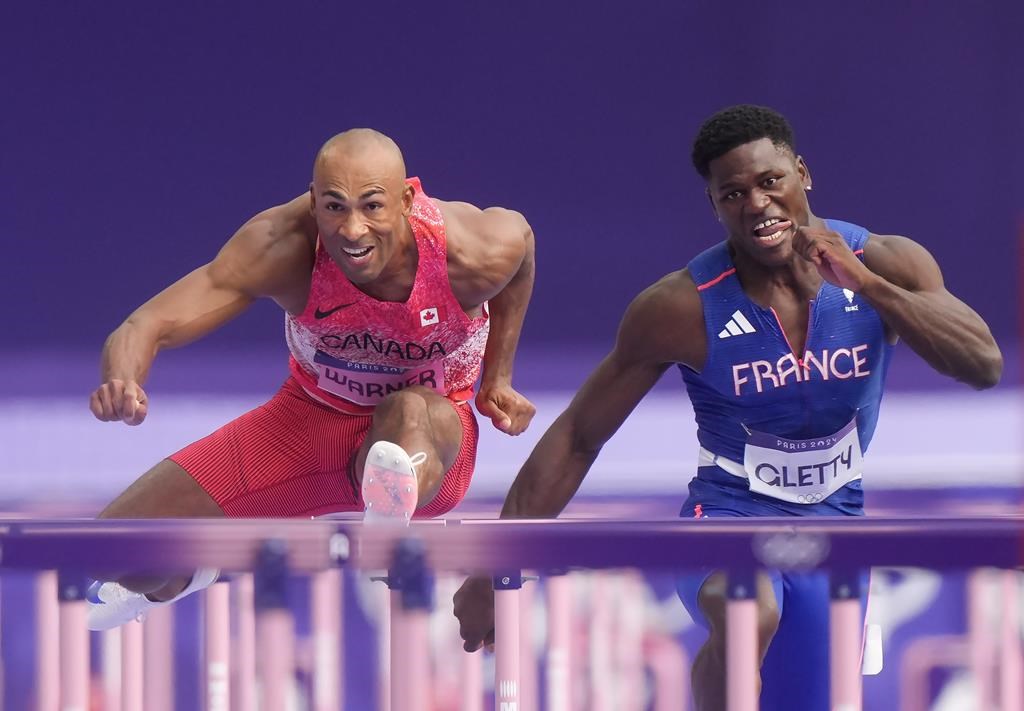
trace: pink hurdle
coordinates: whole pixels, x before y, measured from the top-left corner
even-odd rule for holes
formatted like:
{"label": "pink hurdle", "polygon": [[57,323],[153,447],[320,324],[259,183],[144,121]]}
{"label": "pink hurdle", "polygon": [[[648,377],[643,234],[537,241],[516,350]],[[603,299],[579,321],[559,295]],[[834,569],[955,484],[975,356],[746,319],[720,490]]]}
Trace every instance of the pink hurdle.
{"label": "pink hurdle", "polygon": [[173,605],[151,609],[142,625],[143,633],[143,689],[144,707],[146,711],[173,711],[174,689],[174,658],[172,654],[174,613]]}
{"label": "pink hurdle", "polygon": [[104,696],[104,711],[122,711],[121,696],[121,665],[121,631],[119,627],[101,633],[101,659],[102,669],[101,686]]}
{"label": "pink hurdle", "polygon": [[614,680],[612,670],[613,619],[614,615],[611,597],[611,571],[596,571],[589,576],[590,611],[590,633],[588,644],[590,666],[589,683],[590,691],[588,707],[594,711],[612,711],[617,708]]}
{"label": "pink hurdle", "polygon": [[426,711],[430,708],[431,684],[428,634],[429,614],[427,610],[414,608],[404,609],[400,592],[391,592],[391,689],[390,694],[392,706],[394,710]]}
{"label": "pink hurdle", "polygon": [[969,657],[968,646],[963,636],[953,635],[938,635],[914,640],[905,649],[900,662],[900,688],[899,707],[900,711],[928,711],[931,705],[929,695],[929,674],[937,668],[950,668],[966,666]]}
{"label": "pink hurdle", "polygon": [[334,569],[315,574],[311,581],[311,607],[314,656],[313,693],[313,711],[340,711],[343,704],[341,667],[342,609],[343,580],[341,570]]}
{"label": "pink hurdle", "polygon": [[[905,711],[927,711],[931,706],[929,676],[935,668],[965,668],[971,671],[975,704],[972,708],[997,708],[1001,711],[1022,711],[1024,686],[1020,632],[1020,576],[1015,571],[974,570],[968,577],[965,588],[968,612],[968,630],[966,635],[941,635],[916,639],[907,647],[900,661],[901,694],[899,707]],[[976,705],[982,700],[987,700],[988,706]]]}
{"label": "pink hurdle", "polygon": [[645,619],[647,588],[639,574],[634,571],[622,571],[615,577],[615,635],[613,645],[613,656],[615,668],[619,670],[617,695],[618,707],[622,711],[645,711],[644,689],[645,683],[644,665],[645,659],[644,638],[647,632]]}
{"label": "pink hurdle", "polygon": [[1022,711],[1024,707],[1024,659],[1022,659],[1020,606],[1021,602],[1020,573],[1008,569],[1000,574],[1001,609],[1002,617],[1000,641],[1000,711]]}
{"label": "pink hurdle", "polygon": [[87,609],[84,598],[85,588],[85,581],[77,576],[58,579],[59,597],[59,609],[60,647],[59,656],[60,672],[60,711],[88,711],[90,691],[89,656],[89,637],[86,623]]}
{"label": "pink hurdle", "polygon": [[256,708],[256,669],[255,654],[256,629],[254,605],[254,582],[252,574],[244,574],[235,577],[231,584],[231,590],[233,597],[235,635],[231,658],[236,660],[231,666],[232,685],[230,694],[232,711],[245,711]]}
{"label": "pink hurdle", "polygon": [[135,622],[121,626],[120,679],[121,703],[121,711],[145,711],[143,688],[144,666],[144,632],[142,624]]}
{"label": "pink hurdle", "polygon": [[[535,583],[523,585],[519,593],[520,618],[519,639],[520,709],[537,709],[539,705],[537,674],[537,657],[534,644],[533,624],[534,620],[533,612],[535,603]],[[524,581],[537,579],[524,577]]]}
{"label": "pink hurdle", "polygon": [[[644,693],[638,662],[642,658],[653,674],[656,711],[679,711],[687,705],[687,660],[676,642],[643,630],[643,618],[627,602],[640,601],[647,591],[637,574],[599,572],[590,576],[591,602],[583,636],[591,644],[589,696],[584,682],[574,689],[572,579],[556,576],[544,581],[548,602],[547,709],[569,711],[574,692],[582,693],[588,708],[629,709]],[[202,593],[206,711],[290,708],[295,690],[294,623],[286,603],[285,584],[288,572],[282,548],[267,544],[255,578],[240,575],[231,585],[219,582]],[[957,645],[942,641],[908,651],[907,677],[917,684],[902,697],[909,710],[928,705],[927,670],[934,664],[970,665],[983,682],[978,689],[1002,711],[1024,711],[1024,655],[1020,634],[1021,573],[986,569],[969,577],[970,634]],[[44,573],[37,578],[39,679],[35,711],[88,711],[90,699],[83,581]],[[395,711],[436,711],[432,687],[427,626],[433,587],[423,542],[412,542],[390,572],[390,627],[391,683],[380,704],[386,709],[393,701]],[[166,648],[171,636],[171,607],[152,609],[144,626],[132,623],[104,637],[105,711],[168,711],[173,696],[168,655],[158,656],[157,642]],[[532,638],[533,589],[523,590],[519,571],[495,577],[496,672],[494,709],[523,711],[537,705]],[[835,711],[858,711],[862,707],[860,576],[834,570],[830,577],[831,708]],[[314,574],[310,588],[314,658],[311,704],[314,711],[335,711],[341,708],[341,572],[334,570]],[[757,710],[757,632],[756,589],[751,572],[729,572],[727,618],[728,711]],[[479,655],[465,655],[463,711],[482,709]],[[255,683],[240,681],[243,649],[257,650],[261,694],[242,700]],[[161,666],[168,681],[163,686],[153,671]],[[446,704],[457,696],[447,691]]]}
{"label": "pink hurdle", "polygon": [[60,627],[58,601],[58,580],[56,571],[46,571],[36,575],[35,586],[36,622],[36,668],[37,672],[36,695],[36,711],[57,711],[60,701],[60,669],[59,665],[60,635]]}
{"label": "pink hurdle", "polygon": [[861,607],[861,576],[859,571],[833,571],[830,575],[830,674],[831,706],[834,711],[860,711],[862,707],[862,675],[863,623]]}
{"label": "pink hurdle", "polygon": [[832,601],[830,608],[830,659],[831,707],[837,711],[860,711],[862,703],[861,668],[862,633],[861,607],[859,599]]}
{"label": "pink hurdle", "polygon": [[994,683],[995,661],[992,637],[992,611],[988,603],[987,581],[990,572],[980,568],[969,575],[967,586],[968,610],[968,632],[970,651],[970,663],[976,696],[976,709],[990,709],[994,699]]}
{"label": "pink hurdle", "polygon": [[463,653],[461,667],[461,689],[459,711],[483,711],[484,704],[483,681],[483,662],[481,653]]}
{"label": "pink hurdle", "polygon": [[546,708],[550,711],[568,711],[572,710],[571,699],[571,668],[570,659],[572,639],[572,582],[566,574],[545,578],[545,585],[547,594],[548,618],[547,633],[548,639],[546,663]]}
{"label": "pink hurdle", "polygon": [[519,591],[522,585],[521,572],[509,573],[494,577],[495,649],[495,711],[516,711],[520,708],[520,677],[519,658],[520,644],[519,639],[520,623]]}
{"label": "pink hurdle", "polygon": [[230,711],[230,611],[230,590],[227,582],[217,582],[203,592],[204,599],[203,622],[205,649],[203,670],[204,674],[206,711]]}
{"label": "pink hurdle", "polygon": [[654,681],[654,702],[653,711],[685,711],[689,706],[689,659],[685,651],[677,640],[667,635],[659,634],[650,634],[643,639],[646,660]]}
{"label": "pink hurdle", "polygon": [[727,711],[757,711],[759,705],[757,681],[759,673],[757,654],[757,636],[758,632],[755,577],[751,574],[731,575],[728,580],[728,596],[726,606],[726,653]]}

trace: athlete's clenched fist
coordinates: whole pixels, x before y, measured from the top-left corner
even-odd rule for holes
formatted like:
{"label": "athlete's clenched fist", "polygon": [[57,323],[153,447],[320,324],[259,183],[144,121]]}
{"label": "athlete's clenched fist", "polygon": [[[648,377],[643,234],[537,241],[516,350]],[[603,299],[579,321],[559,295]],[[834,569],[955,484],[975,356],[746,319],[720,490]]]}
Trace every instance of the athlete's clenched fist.
{"label": "athlete's clenched fist", "polygon": [[148,400],[146,394],[140,385],[133,380],[111,379],[100,386],[90,395],[90,409],[97,418],[102,421],[121,421],[129,425],[137,425],[142,423],[146,416],[148,407]]}

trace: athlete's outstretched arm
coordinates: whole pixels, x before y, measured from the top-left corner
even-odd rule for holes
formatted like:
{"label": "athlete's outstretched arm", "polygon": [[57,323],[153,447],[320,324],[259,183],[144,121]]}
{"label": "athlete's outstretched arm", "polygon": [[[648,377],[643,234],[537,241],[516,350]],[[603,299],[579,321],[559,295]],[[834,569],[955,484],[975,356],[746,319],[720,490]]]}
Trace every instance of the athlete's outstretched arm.
{"label": "athlete's outstretched arm", "polygon": [[91,394],[90,407],[96,417],[105,421],[120,420],[130,424],[140,424],[147,412],[146,396],[141,387],[159,350],[187,344],[214,330],[239,314],[257,297],[282,295],[310,263],[312,248],[304,231],[308,217],[308,197],[262,212],[240,228],[211,262],[200,267],[157,294],[135,310],[106,340],[101,357],[101,386]]}
{"label": "athlete's outstretched arm", "polygon": [[[578,489],[602,448],[668,367],[668,363],[644,362],[626,351],[621,337],[620,342],[587,379],[568,407],[554,422],[544,434],[521,469],[510,489],[501,512],[501,518],[555,517],[563,510]],[[629,336],[625,328],[622,336]]]}
{"label": "athlete's outstretched arm", "polygon": [[[692,281],[685,271],[668,276],[638,296],[627,310],[620,327],[614,349],[588,378],[569,406],[556,420],[542,437],[521,469],[508,494],[501,514],[502,518],[552,517],[561,512],[577,490],[603,446],[672,363],[684,363],[693,367],[702,367],[706,350],[700,301]],[[474,651],[493,640],[493,596],[488,577],[473,577],[466,581],[455,596],[454,607],[466,651]]]}
{"label": "athlete's outstretched arm", "polygon": [[921,245],[905,237],[872,235],[865,245],[862,263],[855,257],[841,236],[829,230],[804,227],[799,230],[793,246],[804,257],[813,262],[826,280],[860,294],[876,309],[890,329],[936,370],[979,389],[991,387],[998,383],[1002,370],[1002,355],[987,325],[978,314],[946,289],[940,269],[931,254]]}
{"label": "athlete's outstretched arm", "polygon": [[508,494],[501,514],[502,518],[552,517],[558,515],[576,492],[602,448],[671,364],[682,363],[697,367],[703,365],[704,349],[702,308],[695,286],[687,273],[679,272],[668,276],[643,292],[629,306],[620,325],[614,348],[587,379],[568,407],[546,431],[521,469]]}
{"label": "athlete's outstretched arm", "polygon": [[628,308],[620,324],[614,348],[587,379],[568,407],[546,431],[521,469],[508,494],[501,514],[502,518],[546,517],[558,515],[576,492],[601,449],[666,370],[675,362],[702,368],[706,350],[701,300],[691,277],[684,271],[670,274],[638,295]]}

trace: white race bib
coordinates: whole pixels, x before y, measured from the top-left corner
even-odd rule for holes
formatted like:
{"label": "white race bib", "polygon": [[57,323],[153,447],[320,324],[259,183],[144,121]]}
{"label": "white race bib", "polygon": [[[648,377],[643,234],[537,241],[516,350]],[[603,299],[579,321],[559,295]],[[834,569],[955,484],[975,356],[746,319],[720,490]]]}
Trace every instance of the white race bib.
{"label": "white race bib", "polygon": [[744,468],[752,491],[777,499],[794,503],[811,504],[821,502],[841,487],[862,476],[862,451],[855,418],[834,435],[804,440],[792,440],[760,432],[748,430],[748,437],[744,452]]}
{"label": "white race bib", "polygon": [[332,357],[317,350],[314,359],[318,372],[318,388],[359,405],[369,406],[379,404],[387,395],[410,386],[417,385],[429,388],[442,395],[446,395],[443,363],[439,361],[428,362],[415,368],[409,368],[352,362]]}

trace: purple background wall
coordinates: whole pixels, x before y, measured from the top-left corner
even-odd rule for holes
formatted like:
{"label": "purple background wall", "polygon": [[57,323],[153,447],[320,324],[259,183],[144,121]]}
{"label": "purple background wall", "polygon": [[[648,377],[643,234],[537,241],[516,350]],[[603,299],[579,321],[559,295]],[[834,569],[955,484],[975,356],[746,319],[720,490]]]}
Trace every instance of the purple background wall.
{"label": "purple background wall", "polygon": [[[1006,347],[1016,339],[1019,266],[1016,237],[1024,214],[1024,43],[1024,4],[1010,0],[967,5],[950,3],[817,3],[795,12],[792,4],[696,0],[656,3],[421,3],[288,2],[272,8],[256,3],[40,2],[0,2],[0,300],[5,328],[0,336],[0,396],[36,397],[41,390],[77,399],[94,385],[96,356],[104,338],[135,305],[212,256],[237,226],[256,211],[305,191],[313,155],[325,138],[350,126],[373,126],[394,136],[431,195],[522,210],[538,233],[539,280],[524,335],[524,347],[607,347],[624,306],[636,292],[720,237],[687,156],[694,133],[705,116],[727,104],[757,101],[787,113],[815,178],[814,207],[819,214],[861,222],[875,231],[907,234],[928,245],[943,266],[949,286],[983,314]],[[272,304],[262,304],[209,341],[209,347],[247,355],[233,387],[273,391],[283,374],[280,315]],[[28,691],[30,655],[5,639],[8,706],[22,708]],[[207,361],[195,350],[164,359],[153,380],[177,391],[195,376],[174,376]],[[579,379],[558,374],[533,376],[536,384],[572,387]],[[97,432],[82,404],[80,440]],[[933,634],[948,616],[940,609],[928,617]],[[215,368],[200,390],[231,375]],[[38,450],[52,457],[53,443],[40,433]],[[594,360],[580,357],[561,368],[589,368]],[[15,607],[14,585],[6,580],[5,605]],[[19,443],[0,434],[2,454]],[[534,360],[534,374],[549,371],[549,361]]]}
{"label": "purple background wall", "polygon": [[[901,8],[811,7],[798,14],[751,3],[599,3],[584,10],[552,3],[469,3],[445,6],[359,3],[209,4],[45,3],[6,3],[0,14],[0,164],[4,348],[79,349],[93,356],[107,333],[139,302],[209,257],[248,215],[305,190],[313,154],[326,137],[349,126],[368,125],[390,133],[406,151],[408,166],[435,196],[513,207],[526,213],[538,234],[539,273],[524,344],[608,344],[624,306],[637,291],[720,237],[687,158],[692,137],[704,117],[728,103],[755,102],[773,105],[790,117],[815,178],[814,206],[819,214],[861,222],[875,231],[909,234],[926,244],[943,264],[949,284],[984,315],[1004,342],[1015,337],[1016,278],[1015,235],[1024,197],[1017,169],[1024,161],[1024,52],[1017,41],[1024,15],[1021,3],[981,3],[966,9],[934,3]],[[216,346],[279,344],[282,329],[273,305],[263,304],[210,342]]]}

